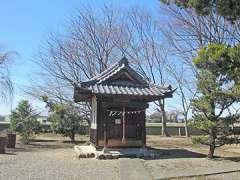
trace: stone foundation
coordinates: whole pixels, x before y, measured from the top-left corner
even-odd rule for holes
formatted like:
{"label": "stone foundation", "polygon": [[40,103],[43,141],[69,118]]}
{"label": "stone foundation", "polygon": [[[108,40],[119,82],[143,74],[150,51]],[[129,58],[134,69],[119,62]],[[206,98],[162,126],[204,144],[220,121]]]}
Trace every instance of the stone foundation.
{"label": "stone foundation", "polygon": [[104,148],[100,150],[98,150],[92,145],[84,145],[80,146],[74,146],[74,150],[76,154],[77,158],[81,159],[82,158],[87,158],[106,159],[117,159],[123,157],[128,157],[145,158],[149,158],[153,159],[161,157],[159,156],[161,155],[157,152],[153,150],[146,148],[117,148],[119,149],[113,148]]}

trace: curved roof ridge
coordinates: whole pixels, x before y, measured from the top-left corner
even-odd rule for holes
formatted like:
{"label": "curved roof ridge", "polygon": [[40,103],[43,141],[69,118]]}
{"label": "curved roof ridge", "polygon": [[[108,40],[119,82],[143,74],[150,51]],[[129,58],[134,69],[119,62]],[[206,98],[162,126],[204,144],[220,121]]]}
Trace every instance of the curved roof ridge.
{"label": "curved roof ridge", "polygon": [[102,72],[88,80],[81,83],[82,84],[87,84],[100,81],[103,77],[104,79],[108,76],[111,76],[116,70],[119,71],[126,66],[128,66],[128,61],[124,56],[121,60],[113,64],[113,65],[106,69]]}
{"label": "curved roof ridge", "polygon": [[116,68],[117,68],[119,63],[117,62],[113,64],[113,65],[106,69],[102,72],[95,76],[90,79],[89,81],[96,80],[100,77],[106,74],[110,71],[111,71]]}

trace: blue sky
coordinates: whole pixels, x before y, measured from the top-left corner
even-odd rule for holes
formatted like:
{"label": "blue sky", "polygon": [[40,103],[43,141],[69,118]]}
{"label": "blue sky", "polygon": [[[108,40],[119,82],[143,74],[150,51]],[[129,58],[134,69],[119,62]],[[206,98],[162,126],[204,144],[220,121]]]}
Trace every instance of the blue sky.
{"label": "blue sky", "polygon": [[[111,0],[113,1],[107,0],[45,0],[37,1],[31,0],[2,0],[0,8],[0,21],[1,25],[0,32],[0,46],[7,50],[16,51],[19,55],[13,59],[10,67],[11,71],[11,75],[15,89],[15,95],[12,107],[14,108],[19,100],[24,98],[22,91],[19,89],[23,86],[28,85],[29,80],[34,73],[34,66],[31,60],[34,60],[34,56],[41,45],[47,38],[48,34],[53,31],[57,31],[66,25],[69,18],[75,13],[76,9],[88,4],[96,8],[100,6],[104,3],[122,7],[137,6],[146,8],[151,12],[158,12],[159,6],[158,0]],[[12,105],[0,102],[0,114],[8,114],[11,110],[11,106]],[[39,104],[39,108],[43,106]]]}

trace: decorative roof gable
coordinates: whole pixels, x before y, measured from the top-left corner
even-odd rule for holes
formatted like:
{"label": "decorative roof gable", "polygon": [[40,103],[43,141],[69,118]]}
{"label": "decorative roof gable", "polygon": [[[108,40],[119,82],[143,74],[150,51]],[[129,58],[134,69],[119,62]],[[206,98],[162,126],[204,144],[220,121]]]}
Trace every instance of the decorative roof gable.
{"label": "decorative roof gable", "polygon": [[83,87],[96,84],[101,85],[99,84],[106,85],[115,85],[138,86],[147,87],[149,83],[140,75],[131,68],[128,63],[128,60],[124,57],[118,62],[98,75],[92,78],[88,81],[82,82],[81,85]]}

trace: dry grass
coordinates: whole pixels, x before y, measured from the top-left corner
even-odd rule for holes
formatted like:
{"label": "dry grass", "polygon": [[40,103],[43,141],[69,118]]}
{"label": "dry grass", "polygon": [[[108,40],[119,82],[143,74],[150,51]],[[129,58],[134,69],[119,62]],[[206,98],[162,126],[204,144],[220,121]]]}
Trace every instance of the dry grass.
{"label": "dry grass", "polygon": [[[192,143],[191,138],[179,137],[164,137],[153,135],[149,136],[147,136],[147,146],[148,146],[157,150],[161,149],[162,150],[167,150],[164,152],[168,152],[180,151],[176,153],[180,152],[179,156],[181,156],[181,151],[189,152],[193,152],[190,157],[194,157],[194,153],[198,156],[200,155],[198,154],[206,155],[208,152],[208,146],[201,145],[199,144],[197,145]],[[26,148],[32,148],[34,147],[37,151],[38,147],[40,149],[44,148],[44,149],[48,148],[52,149],[61,148],[72,148],[74,144],[71,143],[69,138],[68,137],[64,137],[58,134],[46,133],[44,134],[40,134],[36,135],[34,139],[31,141],[30,145],[26,146]],[[235,158],[236,162],[239,158],[240,161],[240,145],[227,145],[220,148],[216,148],[215,155],[218,156],[228,158]],[[76,144],[83,144],[89,140],[89,136],[77,135],[76,138]],[[21,147],[21,144],[19,140],[19,137],[17,137],[17,142]]]}
{"label": "dry grass", "polygon": [[[59,134],[49,133],[41,133],[36,135],[32,138],[31,142],[53,142],[66,143],[70,143],[70,141],[69,137],[65,137]],[[89,140],[89,136],[85,135],[76,135],[76,138],[75,136],[76,143],[80,143],[85,142]],[[17,143],[21,144],[20,138],[21,137],[17,136]]]}
{"label": "dry grass", "polygon": [[[240,176],[239,168],[240,154],[240,150],[239,145],[227,145],[216,149],[215,155],[219,157],[213,160],[209,160],[205,158],[208,151],[208,146],[192,144],[191,138],[177,137],[167,137],[151,136],[147,136],[147,145],[151,147],[160,151],[164,151],[169,153],[163,154],[160,159],[154,160],[145,161],[145,167],[150,171],[154,178],[159,179],[157,178],[175,177],[169,179],[175,179],[186,180],[195,179],[199,180],[212,179],[216,180],[223,179],[234,179],[238,180]],[[191,176],[189,177],[183,177],[185,176]],[[235,171],[237,172],[230,172]],[[220,172],[220,174],[217,173]]]}
{"label": "dry grass", "polygon": [[[181,137],[169,137],[151,136],[147,136],[147,145],[151,147],[157,148],[176,149],[184,149],[195,152],[205,154],[209,153],[208,152],[208,146],[203,145],[199,144],[194,144],[192,143],[191,138]],[[236,157],[236,158],[240,157],[240,145],[234,144],[232,145],[226,145],[219,148],[216,148],[215,154],[216,156],[225,157]]]}
{"label": "dry grass", "polygon": [[[151,136],[147,136],[147,146],[157,149],[164,149],[169,150],[173,149],[180,150],[184,150],[188,151],[205,155],[208,153],[208,146],[206,146],[198,144],[193,144],[191,140],[191,138],[181,137],[164,137],[153,135],[149,135]],[[73,147],[73,143],[72,145],[68,137],[64,137],[58,134],[49,133],[45,133],[43,134],[39,134],[35,136],[35,137],[30,144],[31,147],[31,145],[35,145],[37,149],[37,147],[55,148],[56,147],[63,148],[67,147],[65,148]],[[234,158],[238,159],[239,156],[240,158],[240,145],[226,145],[220,148],[216,148],[215,155],[217,156],[230,158]],[[88,141],[89,140],[89,136],[77,135],[76,138],[76,143],[78,144],[82,144]],[[19,137],[17,137],[17,143],[21,144],[19,143]]]}

